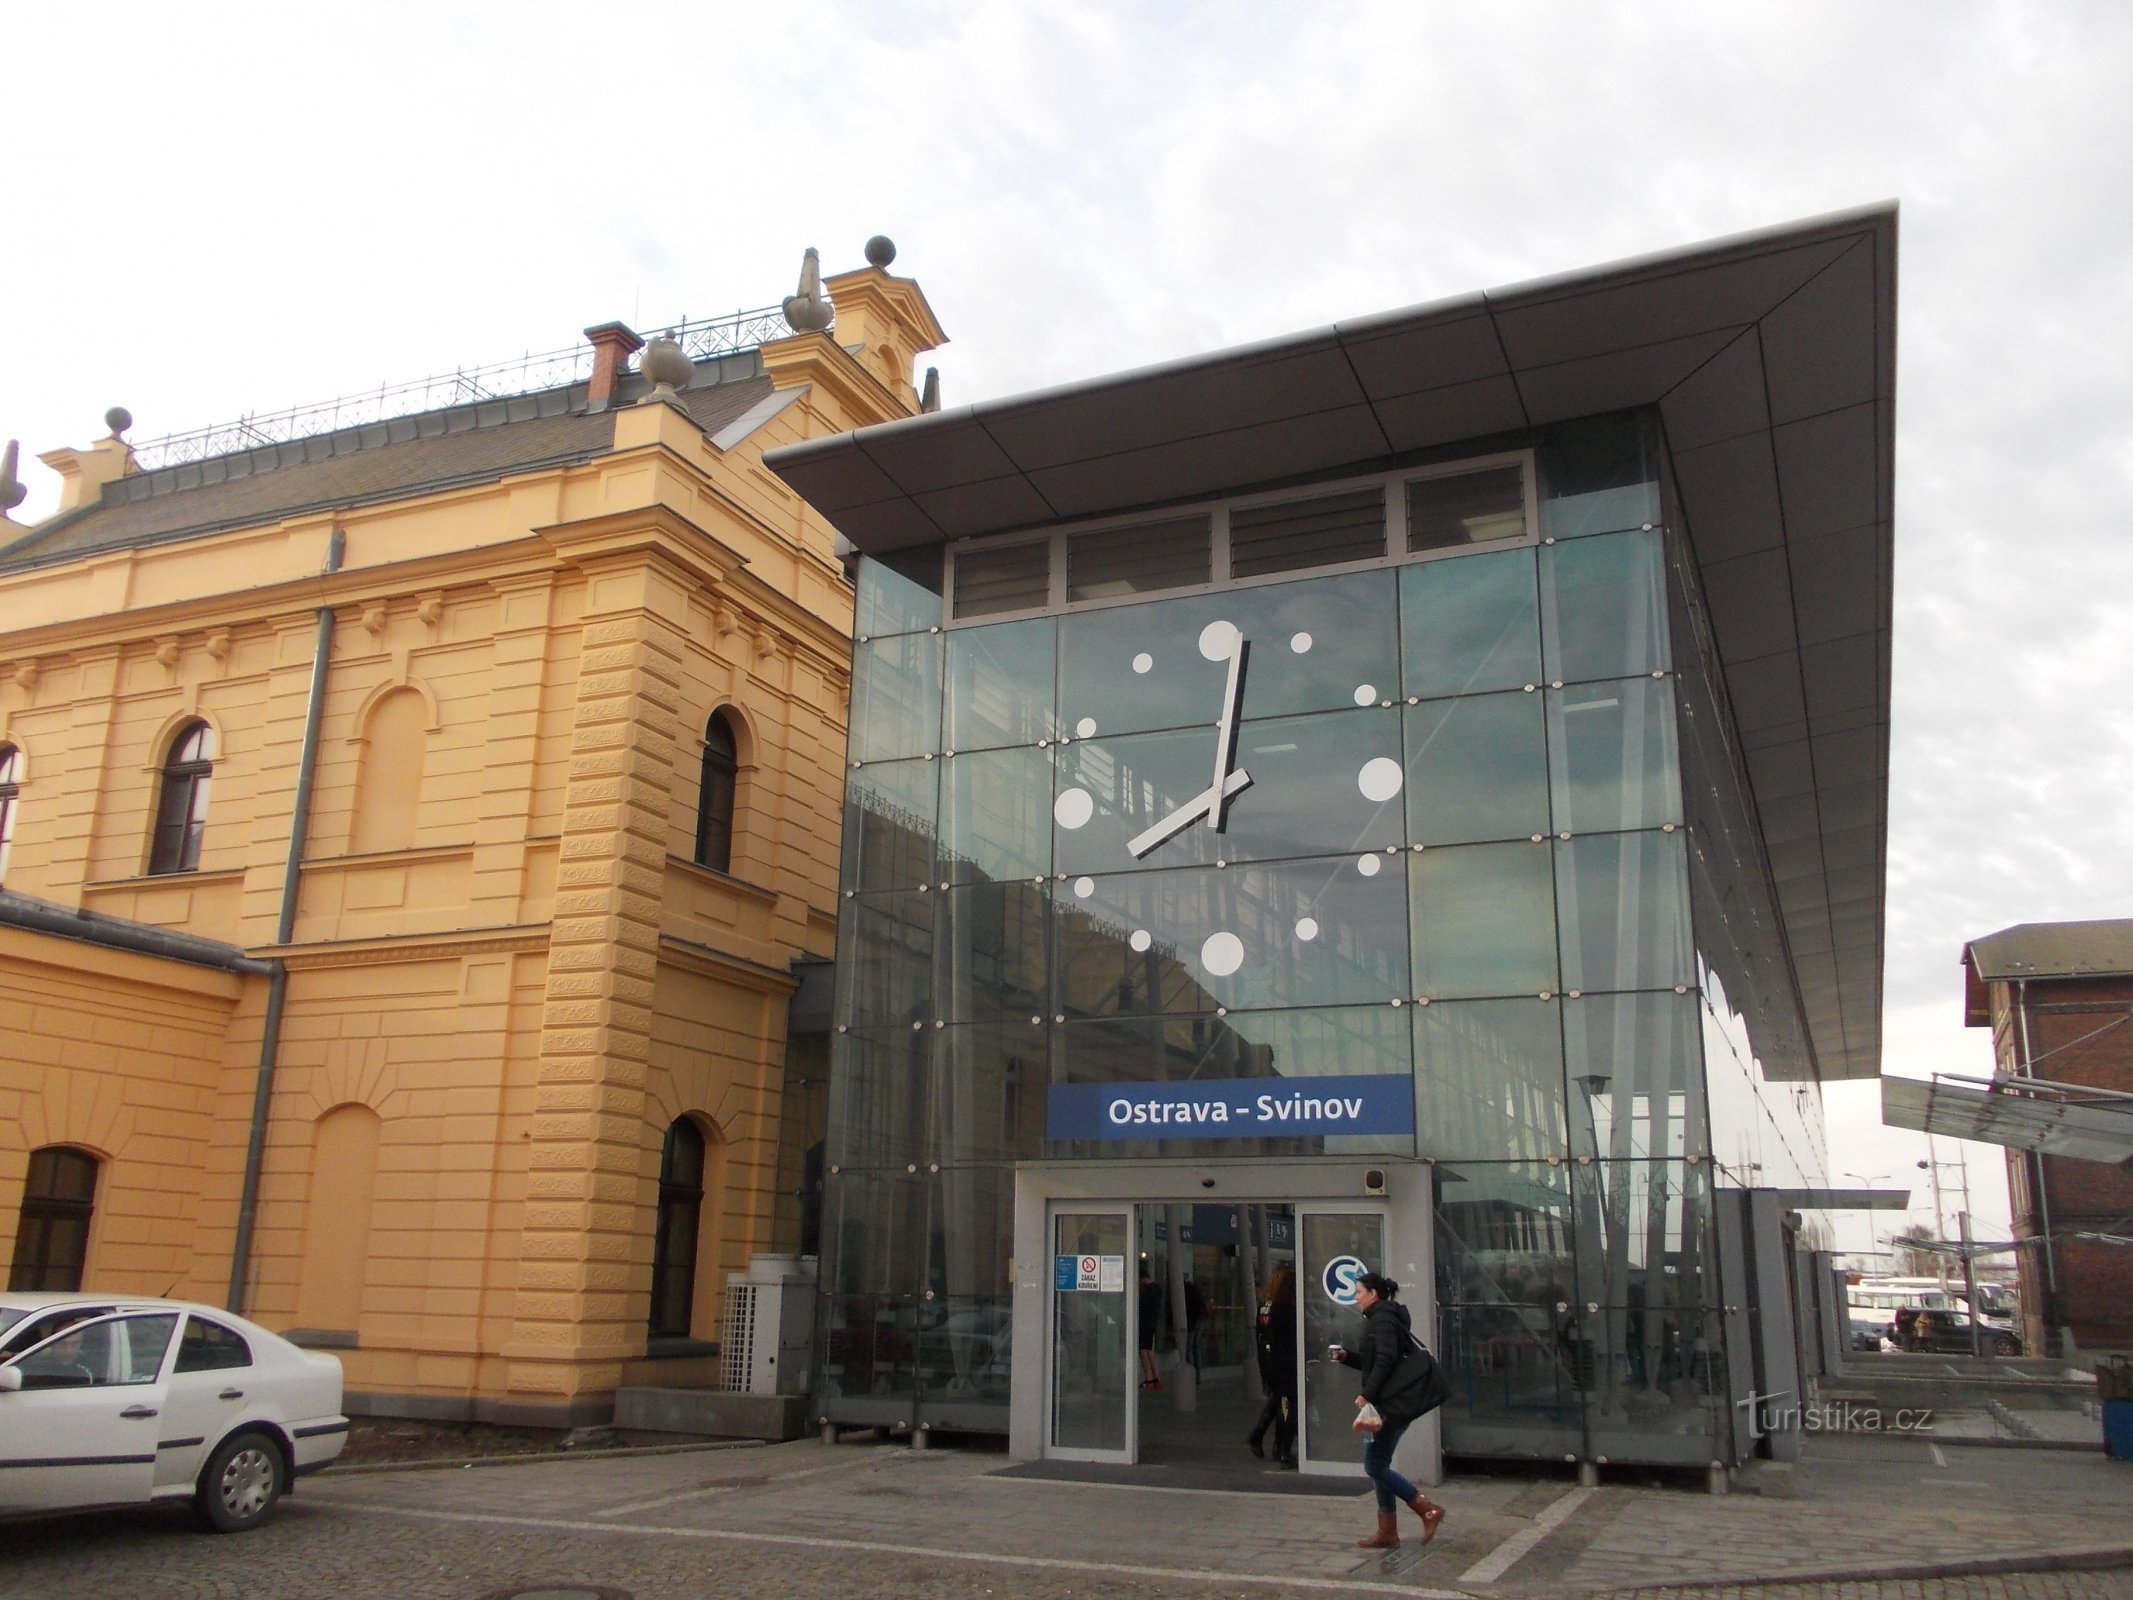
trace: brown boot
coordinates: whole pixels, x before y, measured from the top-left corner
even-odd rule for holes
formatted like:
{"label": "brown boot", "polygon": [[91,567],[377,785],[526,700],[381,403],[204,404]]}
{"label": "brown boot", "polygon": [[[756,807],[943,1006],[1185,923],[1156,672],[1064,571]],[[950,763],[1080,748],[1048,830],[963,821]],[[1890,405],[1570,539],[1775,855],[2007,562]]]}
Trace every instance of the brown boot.
{"label": "brown boot", "polygon": [[1435,1537],[1439,1526],[1446,1513],[1444,1508],[1429,1500],[1426,1495],[1419,1491],[1407,1504],[1422,1520],[1424,1529],[1422,1542],[1426,1545]]}
{"label": "brown boot", "polygon": [[1377,1530],[1374,1536],[1358,1541],[1358,1547],[1368,1549],[1385,1549],[1396,1548],[1401,1543],[1395,1512],[1379,1512],[1377,1523]]}

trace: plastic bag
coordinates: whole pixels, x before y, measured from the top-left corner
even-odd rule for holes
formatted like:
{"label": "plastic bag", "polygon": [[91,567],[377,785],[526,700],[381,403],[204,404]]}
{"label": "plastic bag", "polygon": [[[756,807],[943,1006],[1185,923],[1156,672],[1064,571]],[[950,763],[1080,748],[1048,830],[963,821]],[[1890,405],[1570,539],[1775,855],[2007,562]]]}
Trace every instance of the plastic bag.
{"label": "plastic bag", "polygon": [[1359,1408],[1351,1426],[1353,1431],[1369,1434],[1379,1432],[1383,1425],[1383,1418],[1373,1403],[1365,1402]]}

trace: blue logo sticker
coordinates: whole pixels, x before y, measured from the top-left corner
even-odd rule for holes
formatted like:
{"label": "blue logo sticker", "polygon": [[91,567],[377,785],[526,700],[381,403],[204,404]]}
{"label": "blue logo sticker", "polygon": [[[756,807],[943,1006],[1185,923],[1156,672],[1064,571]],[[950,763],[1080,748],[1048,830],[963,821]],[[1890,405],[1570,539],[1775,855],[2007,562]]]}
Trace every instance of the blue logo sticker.
{"label": "blue logo sticker", "polygon": [[1363,1261],[1351,1255],[1341,1255],[1327,1262],[1322,1275],[1322,1287],[1328,1298],[1341,1307],[1352,1307],[1357,1302],[1357,1286],[1361,1277],[1368,1269]]}

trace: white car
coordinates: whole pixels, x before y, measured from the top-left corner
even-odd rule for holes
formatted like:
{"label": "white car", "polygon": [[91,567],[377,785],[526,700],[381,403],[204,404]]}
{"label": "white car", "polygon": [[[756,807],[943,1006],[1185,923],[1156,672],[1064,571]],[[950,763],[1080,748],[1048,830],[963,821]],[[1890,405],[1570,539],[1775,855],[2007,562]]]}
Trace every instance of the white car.
{"label": "white car", "polygon": [[225,1532],[249,1528],[264,1519],[295,1478],[328,1465],[341,1453],[349,1425],[341,1409],[344,1379],[337,1359],[303,1350],[251,1322],[214,1308],[166,1299],[9,1291],[0,1295],[0,1513],[190,1499],[206,1524]]}

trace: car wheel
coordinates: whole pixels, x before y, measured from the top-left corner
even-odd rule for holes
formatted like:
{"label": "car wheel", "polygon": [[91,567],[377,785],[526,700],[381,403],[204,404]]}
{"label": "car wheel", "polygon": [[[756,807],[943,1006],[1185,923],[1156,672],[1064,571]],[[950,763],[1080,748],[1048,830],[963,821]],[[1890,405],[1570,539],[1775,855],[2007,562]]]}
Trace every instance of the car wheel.
{"label": "car wheel", "polygon": [[269,1435],[256,1431],[243,1431],[229,1437],[211,1453],[198,1481],[195,1502],[199,1515],[215,1532],[247,1531],[265,1519],[287,1486],[288,1468],[280,1446]]}

